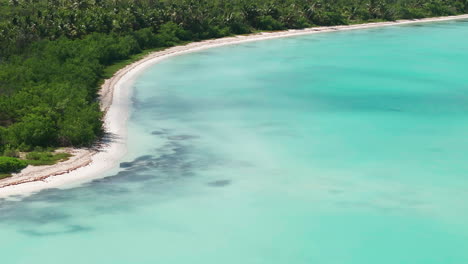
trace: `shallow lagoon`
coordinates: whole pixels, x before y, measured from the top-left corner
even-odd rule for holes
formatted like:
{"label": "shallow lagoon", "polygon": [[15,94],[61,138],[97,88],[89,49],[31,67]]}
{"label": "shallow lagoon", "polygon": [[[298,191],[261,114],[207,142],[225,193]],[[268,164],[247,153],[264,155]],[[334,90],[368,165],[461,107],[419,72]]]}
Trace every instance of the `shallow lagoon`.
{"label": "shallow lagoon", "polygon": [[459,264],[468,262],[468,105],[468,21],[447,22],[331,33],[264,41],[212,49],[172,58],[150,68],[135,83],[134,107],[129,125],[129,152],[119,168],[82,187],[65,190],[53,189],[25,198],[20,202],[0,201],[0,250],[2,263],[110,263],[224,263],[419,264]]}

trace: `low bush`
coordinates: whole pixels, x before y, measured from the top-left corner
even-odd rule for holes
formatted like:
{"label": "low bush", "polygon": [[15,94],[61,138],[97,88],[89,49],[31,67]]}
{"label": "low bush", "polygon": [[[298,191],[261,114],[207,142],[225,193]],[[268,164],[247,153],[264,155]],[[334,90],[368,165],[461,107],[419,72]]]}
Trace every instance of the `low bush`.
{"label": "low bush", "polygon": [[0,157],[0,173],[6,173],[4,174],[17,172],[24,168],[28,165],[27,162],[16,158],[10,157]]}

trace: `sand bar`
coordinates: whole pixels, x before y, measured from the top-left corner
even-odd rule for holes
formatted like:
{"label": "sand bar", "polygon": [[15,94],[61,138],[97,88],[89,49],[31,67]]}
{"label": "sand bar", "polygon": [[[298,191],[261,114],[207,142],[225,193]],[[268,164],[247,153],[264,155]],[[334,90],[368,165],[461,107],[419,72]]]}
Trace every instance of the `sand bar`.
{"label": "sand bar", "polygon": [[338,31],[362,29],[418,23],[444,21],[459,19],[468,19],[468,15],[439,17],[411,20],[400,20],[396,21],[325,27],[318,27],[296,30],[290,30],[274,32],[267,32],[208,40],[170,48],[150,54],[138,61],[126,66],[120,70],[111,78],[105,81],[100,91],[100,97],[101,109],[105,112],[104,123],[105,130],[107,134],[97,147],[86,149],[66,149],[75,156],[66,161],[50,166],[28,167],[21,172],[16,174],[9,178],[0,181],[0,198],[21,196],[25,196],[48,188],[73,187],[104,175],[106,171],[116,167],[126,153],[127,122],[131,105],[132,85],[136,77],[148,67],[170,57],[210,48],[262,40]]}

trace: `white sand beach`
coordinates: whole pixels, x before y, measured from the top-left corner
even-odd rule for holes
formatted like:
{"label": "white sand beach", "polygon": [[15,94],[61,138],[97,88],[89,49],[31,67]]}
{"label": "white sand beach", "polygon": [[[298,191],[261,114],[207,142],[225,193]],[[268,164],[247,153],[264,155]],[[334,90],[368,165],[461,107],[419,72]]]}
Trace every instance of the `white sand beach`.
{"label": "white sand beach", "polygon": [[211,48],[248,42],[303,35],[348,30],[364,29],[388,26],[462,19],[468,19],[468,15],[464,15],[430,18],[415,20],[402,20],[390,22],[381,22],[341,26],[319,27],[296,30],[290,30],[275,32],[266,32],[248,35],[237,36],[191,43],[186,45],[178,46],[152,53],[142,59],[127,66],[120,70],[103,84],[100,92],[101,108],[105,113],[104,124],[107,135],[98,146],[88,149],[66,149],[66,151],[75,155],[68,160],[54,165],[33,167],[29,166],[21,172],[16,174],[9,178],[0,180],[0,198],[22,196],[31,194],[47,188],[66,188],[73,187],[96,178],[102,177],[106,171],[116,167],[126,153],[127,123],[130,108],[133,83],[140,73],[152,65],[170,57]]}

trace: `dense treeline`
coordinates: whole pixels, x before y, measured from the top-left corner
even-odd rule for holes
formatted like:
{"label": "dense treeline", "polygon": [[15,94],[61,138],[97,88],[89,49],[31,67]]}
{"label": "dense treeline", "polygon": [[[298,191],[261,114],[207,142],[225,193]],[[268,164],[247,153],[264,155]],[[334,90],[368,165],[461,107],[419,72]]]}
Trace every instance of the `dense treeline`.
{"label": "dense treeline", "polygon": [[17,149],[24,151],[30,150],[37,146],[76,146],[91,145],[102,133],[101,114],[97,100],[97,91],[105,67],[146,49],[171,46],[183,42],[248,33],[258,30],[277,30],[291,28],[302,28],[317,25],[331,25],[386,20],[460,14],[468,12],[468,0],[142,0],[138,1],[122,0],[0,0],[0,153],[10,153]]}

